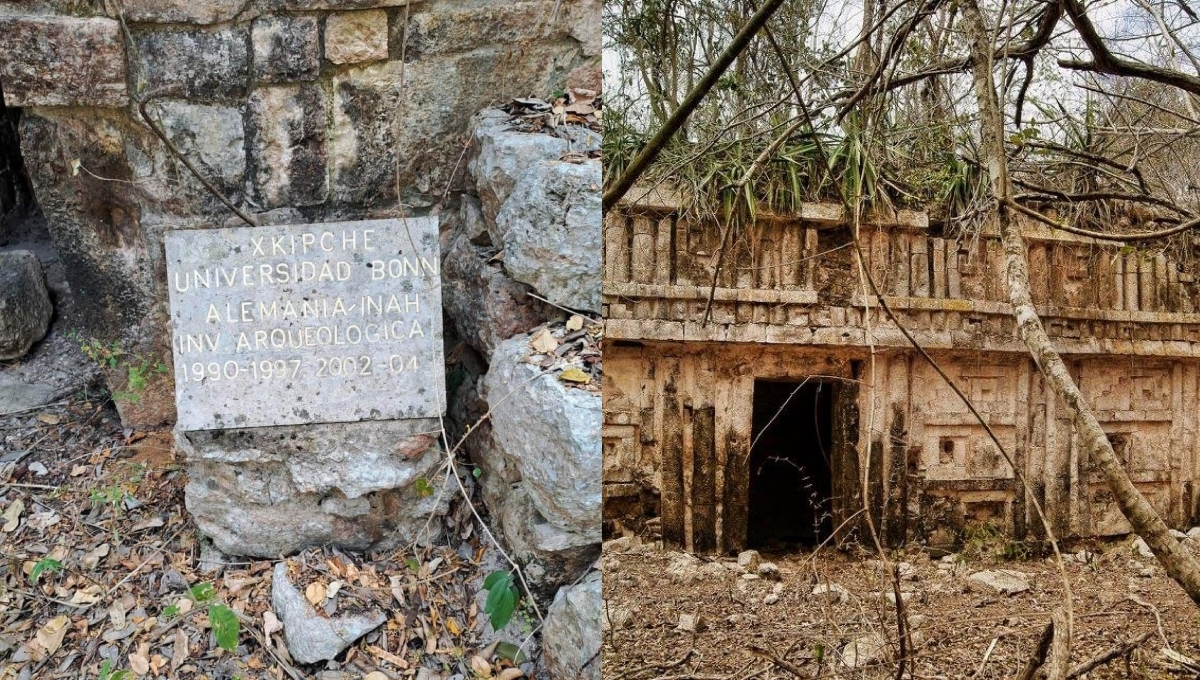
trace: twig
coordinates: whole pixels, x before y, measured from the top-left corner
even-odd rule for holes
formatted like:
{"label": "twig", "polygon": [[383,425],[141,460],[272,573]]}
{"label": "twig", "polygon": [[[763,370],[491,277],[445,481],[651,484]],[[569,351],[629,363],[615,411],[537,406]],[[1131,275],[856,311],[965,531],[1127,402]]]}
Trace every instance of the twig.
{"label": "twig", "polygon": [[602,322],[596,320],[591,318],[587,315],[557,304],[550,301],[532,292],[526,293],[527,297],[532,297],[545,303],[574,315],[579,315],[587,323],[598,325],[602,325]]}
{"label": "twig", "polygon": [[747,649],[753,654],[761,657],[772,662],[776,666],[788,672],[797,677],[802,677],[807,674],[801,668],[782,658],[777,654],[770,650],[755,646],[751,646]]}
{"label": "twig", "polygon": [[1155,631],[1148,631],[1139,636],[1072,668],[1067,676],[1068,680],[1078,677],[1110,661],[1126,655],[1150,638],[1155,635]]}
{"label": "twig", "polygon": [[171,141],[152,119],[147,110],[147,105],[154,99],[169,94],[178,93],[179,85],[173,85],[155,89],[145,94],[137,106],[144,121],[151,130],[166,146],[172,155],[182,162],[187,169],[204,185],[206,189],[216,197],[239,217],[250,226],[257,226],[256,222],[236,206],[227,198],[206,178],[199,171],[192,163]]}
{"label": "twig", "polygon": [[979,665],[971,677],[976,677],[980,675],[1001,638],[1002,635],[994,638],[986,650]]}

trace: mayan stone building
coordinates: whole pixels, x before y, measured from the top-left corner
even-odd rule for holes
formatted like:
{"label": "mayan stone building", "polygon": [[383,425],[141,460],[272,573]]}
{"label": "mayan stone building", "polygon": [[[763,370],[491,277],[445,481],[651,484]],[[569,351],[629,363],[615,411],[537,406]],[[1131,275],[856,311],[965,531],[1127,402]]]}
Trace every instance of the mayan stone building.
{"label": "mayan stone building", "polygon": [[[727,551],[785,541],[811,544],[861,520],[861,474],[868,482],[867,506],[887,543],[949,544],[969,525],[990,525],[1014,536],[1035,538],[1042,532],[1028,494],[976,419],[860,286],[851,232],[839,205],[806,205],[798,215],[765,216],[733,237],[716,285],[708,321],[704,319],[721,231],[715,222],[686,219],[676,201],[662,191],[633,190],[628,203],[606,216],[603,303],[608,321],[604,405],[604,481],[606,530],[611,534],[659,521],[664,542],[698,551]],[[1138,488],[1173,527],[1194,525],[1200,512],[1197,400],[1200,378],[1200,316],[1193,308],[1198,288],[1191,274],[1161,253],[1136,251],[1026,225],[1033,294],[1048,329]],[[863,252],[871,272],[898,318],[972,400],[1013,456],[1060,536],[1114,535],[1130,531],[1104,483],[1076,444],[1071,422],[1048,389],[1016,334],[1003,278],[1003,254],[995,233],[944,239],[922,213],[904,212],[870,217],[861,226]]]}

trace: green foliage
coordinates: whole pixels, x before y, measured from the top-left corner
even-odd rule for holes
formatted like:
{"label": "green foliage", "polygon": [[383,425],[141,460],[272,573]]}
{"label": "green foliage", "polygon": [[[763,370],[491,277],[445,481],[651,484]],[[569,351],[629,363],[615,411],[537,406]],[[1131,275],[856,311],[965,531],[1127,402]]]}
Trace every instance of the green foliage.
{"label": "green foliage", "polygon": [[162,613],[162,617],[167,620],[172,619],[179,615],[180,609],[178,605],[172,604],[163,609]]}
{"label": "green foliage", "polygon": [[93,361],[110,370],[124,370],[126,375],[126,385],[124,389],[113,391],[113,400],[137,403],[154,375],[168,372],[168,367],[164,362],[125,351],[119,341],[104,341],[93,338],[85,339],[78,332],[73,330],[66,337],[80,343],[81,350]]}
{"label": "green foliage", "polygon": [[115,670],[111,660],[105,659],[99,668],[98,680],[130,680],[133,676],[130,670]]}
{"label": "green foliage", "polygon": [[416,480],[416,488],[419,495],[423,497],[430,497],[435,491],[435,489],[431,482],[426,478],[423,477]]}
{"label": "green foliage", "polygon": [[29,576],[31,583],[36,584],[44,572],[61,572],[62,568],[61,562],[52,558],[44,558],[35,563]]}
{"label": "green foliage", "polygon": [[493,629],[498,631],[504,628],[510,620],[520,598],[520,594],[514,582],[513,574],[506,570],[497,570],[488,575],[484,580],[483,588],[489,592],[485,604],[484,611],[489,617]]}
{"label": "green foliage", "polygon": [[201,604],[209,602],[215,599],[215,590],[212,584],[207,582],[202,582],[190,588],[188,594],[194,601]]}
{"label": "green foliage", "polygon": [[115,510],[119,510],[122,506],[125,500],[131,496],[120,484],[116,484],[100,489],[92,489],[89,495],[89,499],[92,506],[108,505]]}
{"label": "green foliage", "polygon": [[1029,544],[1009,538],[998,524],[991,522],[983,522],[966,526],[961,533],[963,545],[959,558],[965,561],[976,561],[982,559],[998,559],[1006,561],[1022,561],[1027,559],[1034,553]]}
{"label": "green foliage", "polygon": [[218,645],[225,650],[231,652],[236,649],[240,631],[240,622],[235,612],[225,604],[213,603],[208,608],[209,620]]}
{"label": "green foliage", "polygon": [[498,657],[509,661],[516,664],[524,662],[527,658],[518,646],[507,642],[501,642],[497,644],[495,651]]}

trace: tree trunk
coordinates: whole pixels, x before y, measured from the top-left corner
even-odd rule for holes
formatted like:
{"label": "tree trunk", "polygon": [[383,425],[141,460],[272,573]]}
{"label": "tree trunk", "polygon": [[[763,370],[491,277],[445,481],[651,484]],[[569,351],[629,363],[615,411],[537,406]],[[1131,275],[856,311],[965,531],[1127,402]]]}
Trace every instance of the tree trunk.
{"label": "tree trunk", "polygon": [[991,216],[997,223],[1004,248],[1007,283],[1019,334],[1046,380],[1048,386],[1071,414],[1079,445],[1099,467],[1122,512],[1134,529],[1147,543],[1168,575],[1179,583],[1193,601],[1200,605],[1200,563],[1170,533],[1166,524],[1135,486],[1115,454],[1110,442],[1045,330],[1031,298],[1025,243],[1018,222],[1011,218],[1007,207],[1012,191],[1003,144],[1003,120],[993,77],[991,35],[975,0],[966,0],[962,5],[973,56],[974,88],[980,112],[981,147],[995,200]]}

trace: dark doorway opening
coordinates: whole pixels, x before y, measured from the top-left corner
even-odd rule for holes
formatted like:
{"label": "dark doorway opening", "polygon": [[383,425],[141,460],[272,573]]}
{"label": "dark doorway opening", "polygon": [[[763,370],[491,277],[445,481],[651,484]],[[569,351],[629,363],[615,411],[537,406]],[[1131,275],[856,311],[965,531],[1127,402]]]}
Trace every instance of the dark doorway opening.
{"label": "dark doorway opening", "polygon": [[752,439],[753,445],[750,455],[748,542],[751,547],[766,548],[817,544],[832,533],[832,462],[834,455],[834,405],[840,384],[810,379],[802,382],[757,380],[754,385]]}

